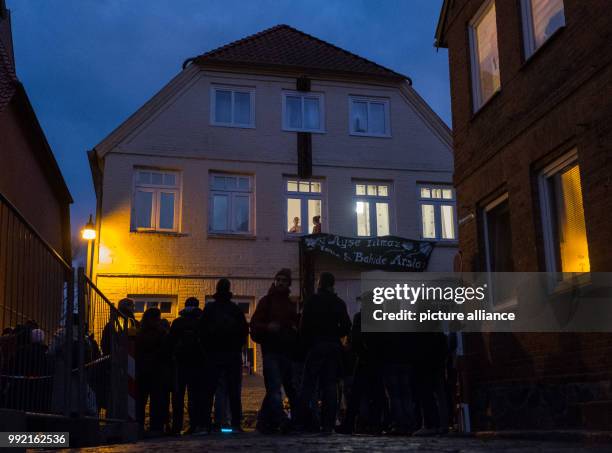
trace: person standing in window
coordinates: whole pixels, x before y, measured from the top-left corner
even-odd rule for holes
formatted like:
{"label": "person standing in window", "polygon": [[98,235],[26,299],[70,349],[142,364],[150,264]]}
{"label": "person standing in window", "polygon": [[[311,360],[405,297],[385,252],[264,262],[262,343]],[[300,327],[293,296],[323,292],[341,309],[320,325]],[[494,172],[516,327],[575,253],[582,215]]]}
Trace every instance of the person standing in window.
{"label": "person standing in window", "polygon": [[312,220],[313,222],[312,234],[317,234],[321,233],[321,216],[319,215],[315,216],[314,216]]}
{"label": "person standing in window", "polygon": [[300,233],[301,231],[300,218],[298,217],[294,217],[292,226],[289,230],[289,233]]}

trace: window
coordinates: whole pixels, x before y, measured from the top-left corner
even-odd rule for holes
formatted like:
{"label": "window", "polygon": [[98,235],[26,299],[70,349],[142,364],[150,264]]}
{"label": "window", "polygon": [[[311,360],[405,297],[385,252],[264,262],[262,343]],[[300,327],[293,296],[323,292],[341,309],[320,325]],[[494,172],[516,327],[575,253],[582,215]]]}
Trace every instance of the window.
{"label": "window", "polygon": [[521,0],[523,27],[525,55],[528,58],[557,30],[565,25],[564,7],[563,0]]}
{"label": "window", "polygon": [[219,173],[210,173],[210,208],[209,231],[213,233],[246,234],[252,234],[252,205],[253,201],[252,182],[252,177],[247,175],[235,175]]}
{"label": "window", "polygon": [[285,180],[287,206],[286,229],[287,234],[292,235],[320,233],[323,220],[321,216],[322,210],[322,182],[318,181],[314,181],[291,179]]}
{"label": "window", "polygon": [[456,203],[454,191],[450,186],[426,186],[424,185],[419,187],[419,202],[422,225],[422,236],[424,239],[447,240],[456,240],[456,236],[455,207]]}
{"label": "window", "polygon": [[512,252],[512,239],[510,225],[510,215],[508,195],[506,194],[492,202],[484,208],[483,217],[484,243],[486,259],[486,267],[488,272],[510,272],[514,271]]}
{"label": "window", "polygon": [[179,173],[159,170],[141,169],[135,169],[135,175],[131,227],[135,231],[178,231],[179,227],[180,185]]}
{"label": "window", "polygon": [[475,112],[489,100],[494,93],[500,89],[500,75],[496,20],[496,10],[494,1],[490,1],[484,5],[471,22],[469,28],[471,55],[473,106]]}
{"label": "window", "polygon": [[135,304],[135,315],[137,319],[140,319],[145,311],[150,308],[156,308],[160,309],[163,318],[167,318],[171,319],[176,317],[177,297],[173,296],[145,295],[129,295],[128,297],[134,300]]}
{"label": "window", "polygon": [[390,200],[389,196],[390,190],[390,185],[385,183],[363,182],[358,182],[354,184],[354,203],[356,215],[357,236],[385,236],[390,234],[390,219],[389,206]]}
{"label": "window", "polygon": [[245,88],[213,87],[211,90],[211,124],[216,125],[238,127],[254,127],[254,103],[255,93],[253,89]]}
{"label": "window", "polygon": [[577,155],[575,151],[567,156],[553,163],[540,174],[540,184],[545,251],[548,272],[590,272],[590,265],[579,166],[577,162]]}
{"label": "window", "polygon": [[349,120],[350,128],[350,133],[354,135],[377,136],[390,136],[389,111],[389,100],[368,99],[353,97],[349,97],[350,107],[350,116]]}
{"label": "window", "polygon": [[283,129],[291,131],[324,132],[324,122],[323,95],[315,93],[283,92]]}

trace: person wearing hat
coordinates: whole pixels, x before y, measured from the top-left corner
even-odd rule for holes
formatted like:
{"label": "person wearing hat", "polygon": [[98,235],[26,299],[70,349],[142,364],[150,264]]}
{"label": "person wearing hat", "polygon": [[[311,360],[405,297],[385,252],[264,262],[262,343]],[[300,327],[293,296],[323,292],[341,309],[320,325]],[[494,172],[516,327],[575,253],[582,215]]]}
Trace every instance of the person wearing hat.
{"label": "person wearing hat", "polygon": [[168,338],[171,355],[174,360],[175,370],[174,388],[172,394],[172,433],[178,435],[182,432],[184,413],[184,402],[185,392],[188,396],[188,409],[190,426],[186,433],[190,434],[196,431],[200,423],[199,416],[201,412],[201,390],[202,384],[204,355],[199,338],[199,322],[202,312],[199,306],[199,300],[195,297],[188,297],[185,302],[185,308],[179,312],[179,317],[172,322]]}
{"label": "person wearing hat", "polygon": [[[242,414],[241,395],[242,373],[242,350],[246,343],[248,336],[248,324],[244,314],[238,305],[232,301],[231,284],[228,279],[222,278],[217,282],[216,292],[213,296],[214,300],[205,306],[199,323],[200,340],[206,354],[205,371],[205,384],[203,410],[203,423],[206,428],[211,429],[211,414],[214,396],[222,375],[225,379],[231,415],[231,426],[234,431],[242,431],[241,424]],[[220,424],[220,420],[215,420],[216,425]]]}
{"label": "person wearing hat", "polygon": [[263,360],[263,372],[266,392],[258,415],[257,430],[266,434],[278,431],[286,421],[282,405],[282,388],[288,397],[292,412],[296,409],[297,401],[292,374],[293,360],[297,343],[297,332],[298,320],[297,307],[290,299],[291,273],[290,269],[283,268],[276,273],[274,281],[267,294],[258,303],[251,320],[251,336],[253,340],[261,345]]}
{"label": "person wearing hat", "polygon": [[[331,433],[335,427],[338,400],[337,385],[342,373],[342,352],[341,339],[349,335],[351,328],[351,323],[347,310],[345,302],[337,296],[334,290],[335,280],[334,275],[326,271],[320,274],[317,293],[309,298],[305,303],[300,323],[299,332],[300,340],[307,351],[304,366],[304,373],[300,398],[301,408],[299,412],[300,425],[305,428],[317,431],[321,430],[325,433]],[[316,393],[317,387],[321,396],[322,401],[320,423],[316,419],[315,413],[318,407]]]}

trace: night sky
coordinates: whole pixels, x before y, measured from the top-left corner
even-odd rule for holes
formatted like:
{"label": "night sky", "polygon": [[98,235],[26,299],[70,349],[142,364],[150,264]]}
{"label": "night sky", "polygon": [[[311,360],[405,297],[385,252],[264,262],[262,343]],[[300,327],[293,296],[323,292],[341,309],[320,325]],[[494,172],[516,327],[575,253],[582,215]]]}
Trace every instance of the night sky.
{"label": "night sky", "polygon": [[6,0],[12,16],[17,73],[27,91],[75,201],[72,207],[72,231],[77,232],[95,210],[95,199],[86,153],[145,102],[177,73],[186,59],[277,24],[285,23],[411,77],[415,88],[446,123],[450,125],[450,101],[447,56],[444,48],[437,52],[433,45],[434,33],[442,0],[335,0],[286,1],[282,0],[230,0],[216,1],[194,0]]}

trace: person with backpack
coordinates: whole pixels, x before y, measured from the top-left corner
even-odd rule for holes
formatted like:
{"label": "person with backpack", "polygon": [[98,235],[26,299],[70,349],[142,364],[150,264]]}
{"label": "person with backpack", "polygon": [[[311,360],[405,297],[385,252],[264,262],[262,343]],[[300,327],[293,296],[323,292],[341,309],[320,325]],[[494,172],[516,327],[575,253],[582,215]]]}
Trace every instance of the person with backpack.
{"label": "person with backpack", "polygon": [[[302,407],[300,421],[305,428],[331,434],[335,428],[338,402],[337,385],[342,373],[342,354],[341,339],[350,334],[351,324],[345,302],[334,293],[335,278],[330,272],[322,272],[319,279],[318,291],[305,302],[299,329],[300,340],[305,345],[307,352],[304,368],[304,373],[300,401]],[[320,423],[313,423],[317,399],[315,394],[318,387],[321,397],[321,418]]]}
{"label": "person with backpack", "polygon": [[199,324],[200,340],[206,353],[206,372],[203,411],[204,424],[210,431],[211,427],[211,414],[214,397],[221,375],[225,375],[231,415],[231,426],[234,431],[242,431],[241,425],[242,413],[241,395],[242,375],[242,349],[246,343],[248,335],[248,324],[242,310],[232,301],[231,284],[228,279],[222,278],[217,283],[213,301],[207,304],[204,309]]}
{"label": "person with backpack", "polygon": [[297,410],[297,395],[294,387],[293,370],[295,354],[297,347],[297,337],[298,319],[297,306],[290,299],[291,269],[282,269],[276,273],[274,281],[269,290],[267,295],[260,300],[251,319],[251,339],[261,345],[263,360],[263,371],[265,388],[266,392],[258,415],[257,430],[264,434],[271,434],[281,429],[285,430],[289,426],[283,410],[282,389],[288,397],[292,414]]}
{"label": "person with backpack", "polygon": [[199,335],[199,323],[202,311],[199,307],[199,300],[195,297],[188,297],[185,302],[185,308],[179,312],[179,317],[172,322],[169,334],[169,347],[174,360],[175,370],[174,388],[172,394],[172,433],[176,435],[181,433],[183,426],[185,392],[188,398],[189,427],[184,434],[193,434],[201,423],[201,413],[202,387],[204,356]]}

